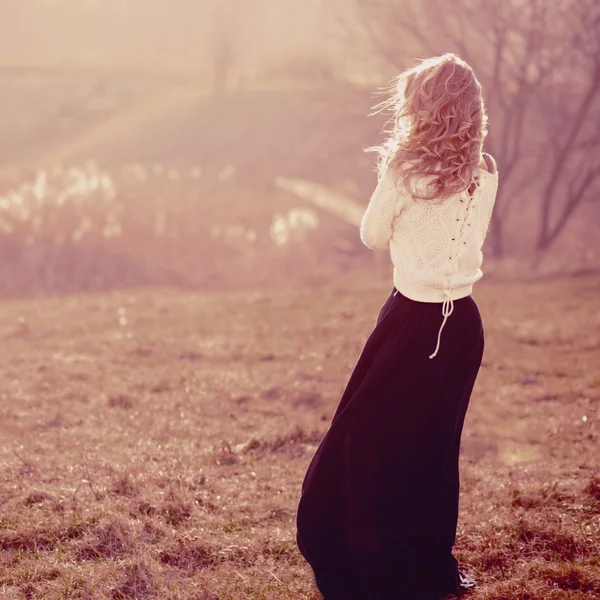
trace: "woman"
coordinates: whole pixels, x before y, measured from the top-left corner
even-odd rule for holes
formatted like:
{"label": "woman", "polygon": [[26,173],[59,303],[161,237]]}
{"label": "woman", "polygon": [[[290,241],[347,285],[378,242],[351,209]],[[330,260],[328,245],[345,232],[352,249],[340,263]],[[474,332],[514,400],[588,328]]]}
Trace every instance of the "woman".
{"label": "woman", "polygon": [[395,94],[382,106],[394,108],[393,130],[387,143],[379,150],[379,180],[360,225],[361,240],[370,248],[389,248],[394,268],[394,289],[380,311],[378,319],[351,376],[328,431],[311,462],[303,483],[297,518],[297,545],[315,573],[316,584],[327,600],[436,600],[475,585],[460,571],[452,553],[458,518],[460,437],[470,397],[481,363],[484,344],[482,323],[476,303],[471,296],[473,284],[481,278],[482,249],[497,192],[498,178],[494,160],[481,150],[488,126],[480,86],[469,66],[454,54],[448,54],[423,61],[397,78]]}

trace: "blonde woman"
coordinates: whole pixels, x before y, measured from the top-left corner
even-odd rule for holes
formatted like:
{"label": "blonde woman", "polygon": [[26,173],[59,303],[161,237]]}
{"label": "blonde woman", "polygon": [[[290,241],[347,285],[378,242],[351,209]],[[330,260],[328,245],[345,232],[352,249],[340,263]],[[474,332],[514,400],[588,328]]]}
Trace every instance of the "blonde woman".
{"label": "blonde woman", "polygon": [[456,535],[459,494],[459,450],[464,419],[481,362],[484,345],[483,326],[478,308],[471,295],[473,286],[482,276],[482,249],[499,184],[495,161],[481,149],[488,129],[481,87],[469,65],[455,55],[448,54],[423,61],[398,77],[393,96],[383,105],[394,109],[393,131],[379,151],[379,180],[359,228],[362,240],[369,248],[389,249],[392,259],[394,288],[382,309],[351,376],[329,428],[307,470],[297,514],[297,546],[314,571],[317,586],[327,600],[438,600],[476,585],[460,570],[452,552]]}

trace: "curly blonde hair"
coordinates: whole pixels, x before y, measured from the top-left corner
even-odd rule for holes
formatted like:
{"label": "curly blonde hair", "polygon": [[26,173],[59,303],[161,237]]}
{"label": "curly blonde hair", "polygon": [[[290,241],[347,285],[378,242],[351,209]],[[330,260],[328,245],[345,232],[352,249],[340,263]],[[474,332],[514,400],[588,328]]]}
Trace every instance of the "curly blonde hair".
{"label": "curly blonde hair", "polygon": [[[389,98],[375,107],[376,112],[393,109],[392,129],[387,132],[391,135],[384,145],[373,149],[379,153],[378,165],[380,178],[388,166],[393,166],[407,188],[414,197],[422,200],[445,199],[470,187],[474,172],[481,162],[483,142],[487,134],[487,119],[481,86],[469,65],[454,54],[449,53],[421,61],[417,66],[407,70],[392,81],[392,92]],[[428,183],[415,187],[415,183],[424,181]]]}

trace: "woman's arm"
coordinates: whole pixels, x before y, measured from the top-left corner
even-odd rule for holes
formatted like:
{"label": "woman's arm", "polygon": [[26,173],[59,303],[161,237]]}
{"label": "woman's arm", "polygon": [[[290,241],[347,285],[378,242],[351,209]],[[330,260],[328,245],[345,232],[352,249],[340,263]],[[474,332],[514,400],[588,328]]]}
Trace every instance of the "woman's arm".
{"label": "woman's arm", "polygon": [[370,249],[387,249],[392,235],[392,224],[399,208],[398,204],[401,200],[399,190],[396,184],[392,169],[388,168],[381,178],[370,200],[360,226],[360,237],[363,243]]}

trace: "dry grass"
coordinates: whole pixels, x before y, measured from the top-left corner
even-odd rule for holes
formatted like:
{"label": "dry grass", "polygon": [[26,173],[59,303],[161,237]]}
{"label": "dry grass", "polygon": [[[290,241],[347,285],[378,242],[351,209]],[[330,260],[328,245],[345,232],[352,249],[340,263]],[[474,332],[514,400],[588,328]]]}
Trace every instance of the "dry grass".
{"label": "dry grass", "polygon": [[[294,516],[301,480],[388,289],[379,285],[373,289],[200,295],[161,290],[6,303],[0,309],[2,400],[0,404],[0,599],[145,598],[208,600],[317,600],[309,571],[295,548]],[[600,277],[590,276],[528,283],[491,281],[481,284],[476,293],[486,324],[486,356],[466,422],[463,443],[461,516],[456,554],[480,584],[471,600],[589,600],[600,597],[600,471],[598,463],[600,380]],[[118,320],[125,307],[128,322]]]}

